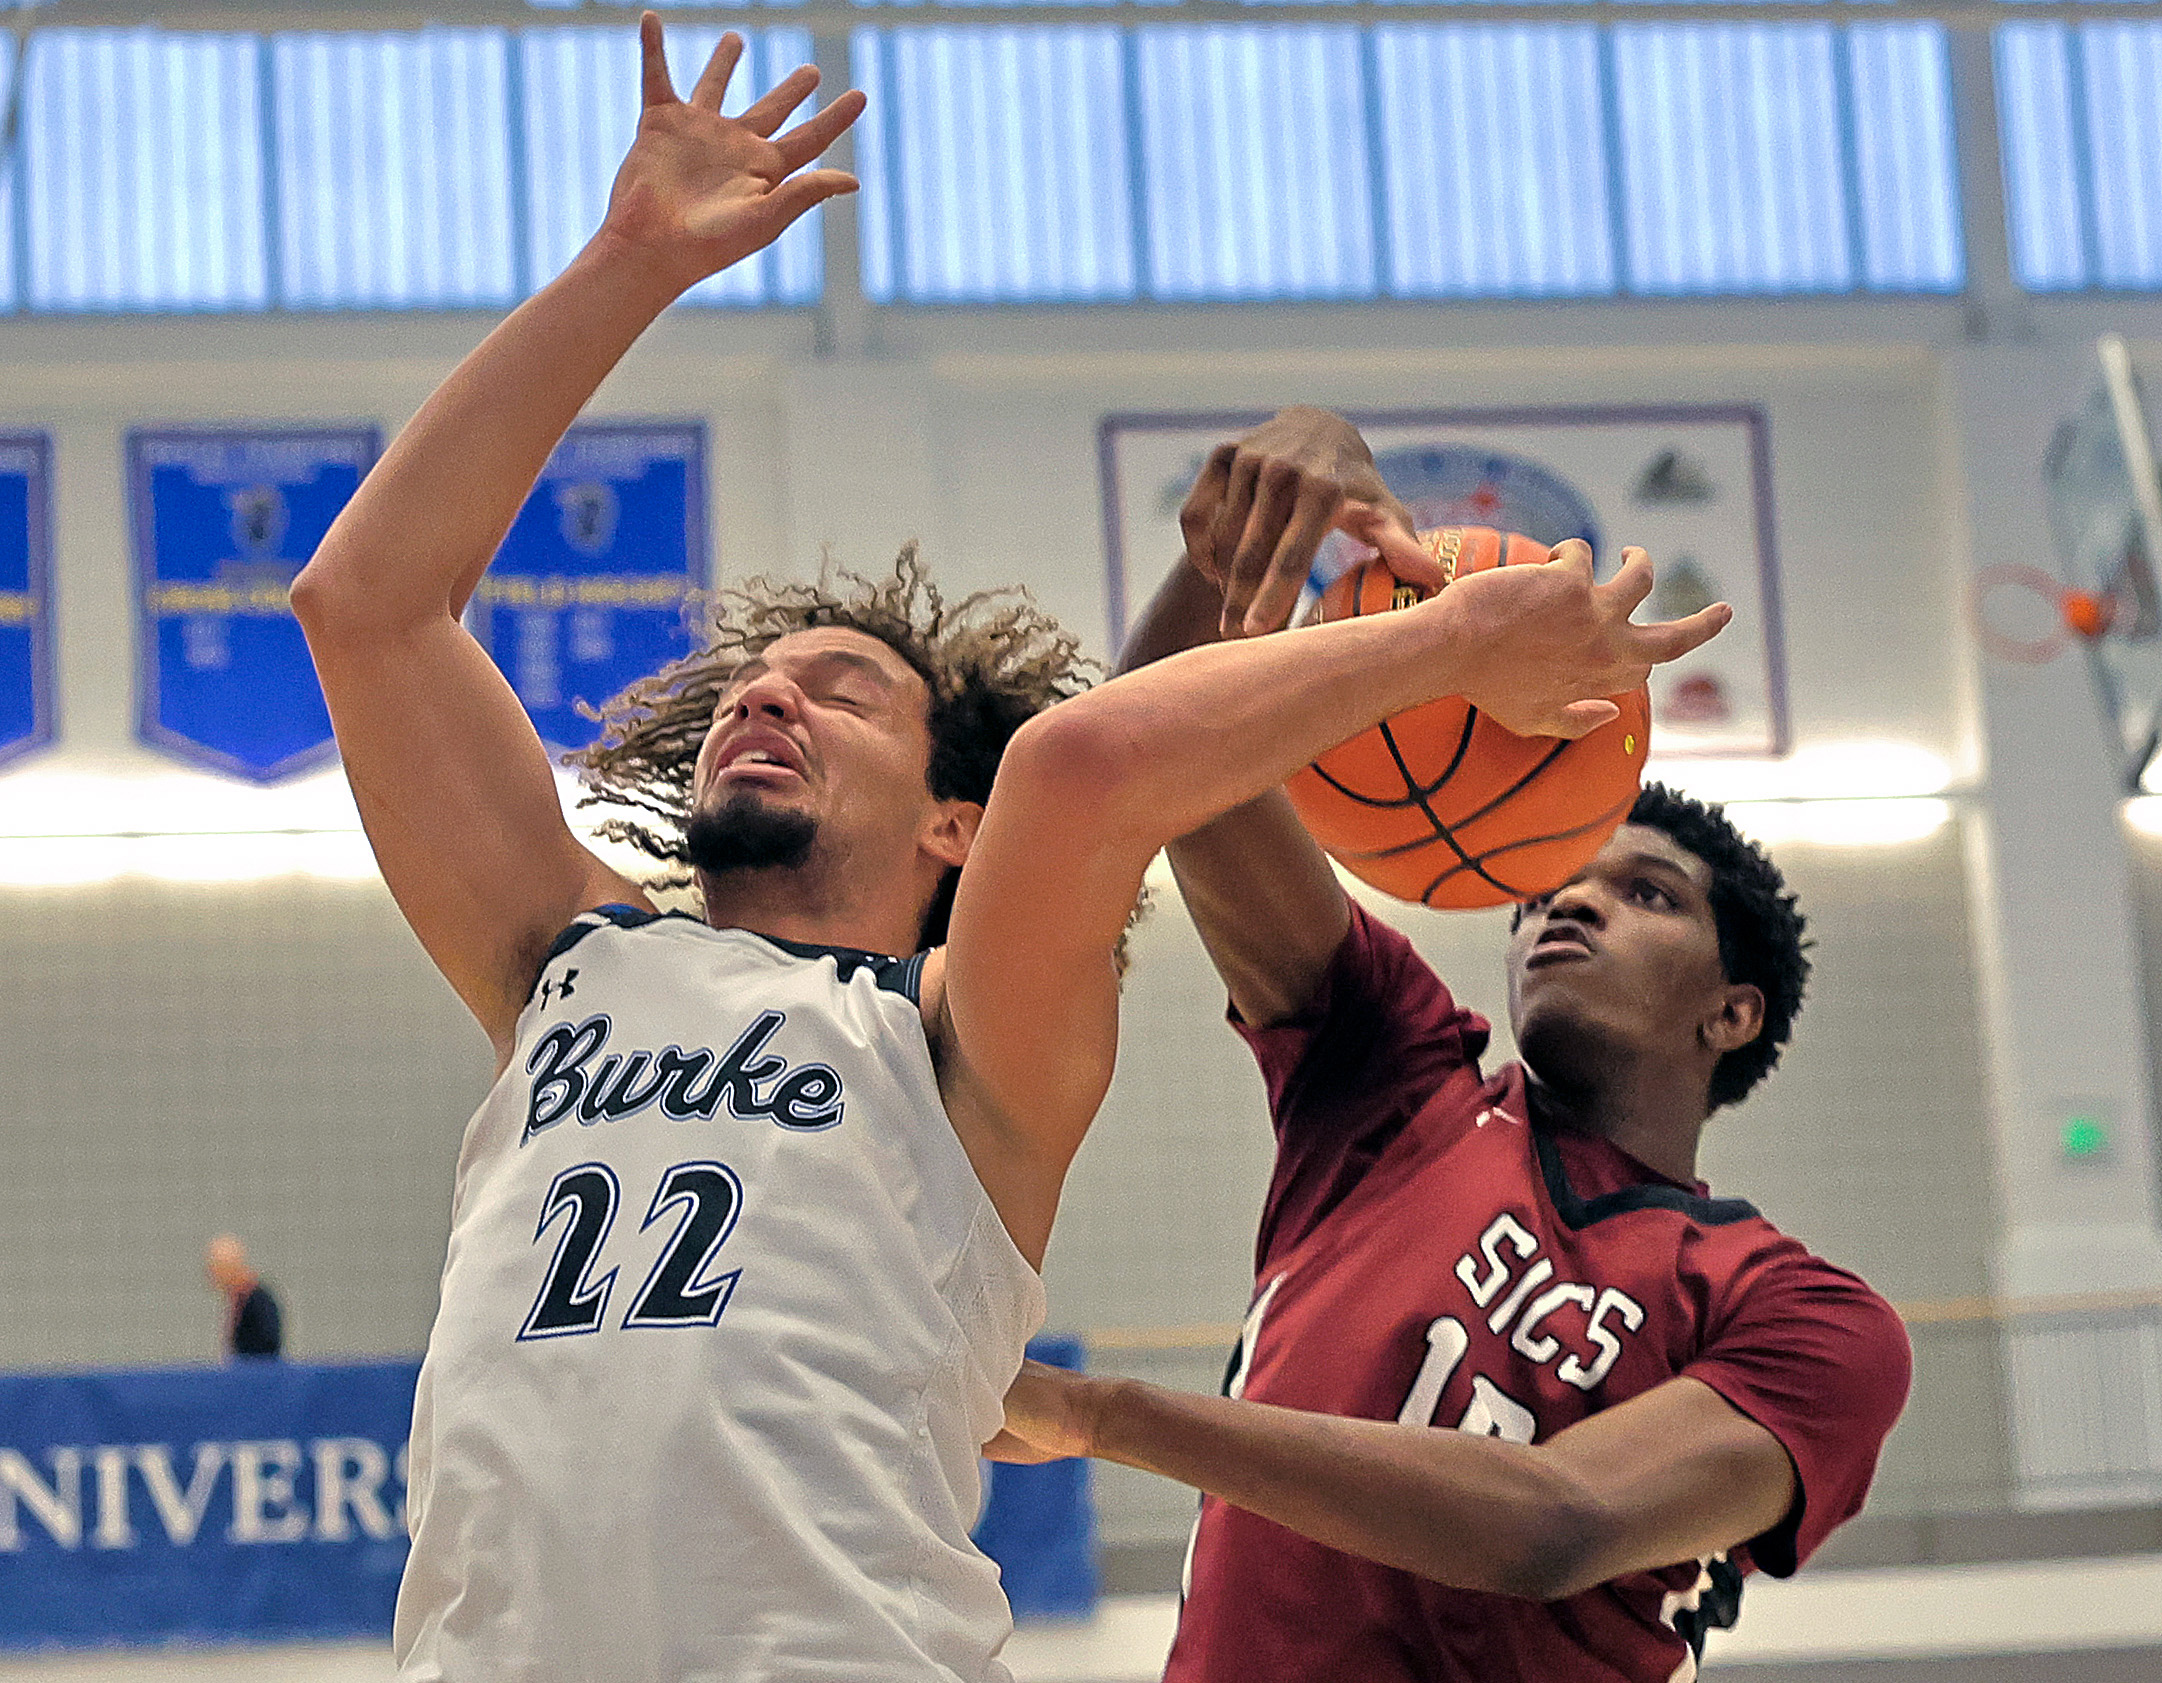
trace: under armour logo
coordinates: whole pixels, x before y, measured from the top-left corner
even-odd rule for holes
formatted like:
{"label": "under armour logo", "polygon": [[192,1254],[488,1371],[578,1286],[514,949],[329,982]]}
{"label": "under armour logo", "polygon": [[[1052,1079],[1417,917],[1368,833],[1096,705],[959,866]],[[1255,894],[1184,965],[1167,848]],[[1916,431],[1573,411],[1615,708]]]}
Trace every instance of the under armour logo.
{"label": "under armour logo", "polygon": [[565,971],[560,981],[552,979],[544,980],[540,993],[541,1002],[545,1010],[553,997],[567,1001],[574,995],[574,979],[580,972],[575,966]]}
{"label": "under armour logo", "polygon": [[1487,1108],[1480,1111],[1475,1117],[1475,1125],[1484,1128],[1492,1119],[1520,1126],[1522,1125],[1519,1119],[1498,1108]]}

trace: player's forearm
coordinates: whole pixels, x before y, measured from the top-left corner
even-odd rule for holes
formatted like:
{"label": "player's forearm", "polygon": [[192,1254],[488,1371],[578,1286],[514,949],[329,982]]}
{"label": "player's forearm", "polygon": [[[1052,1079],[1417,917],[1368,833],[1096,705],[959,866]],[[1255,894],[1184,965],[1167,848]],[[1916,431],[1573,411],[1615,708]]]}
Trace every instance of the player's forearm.
{"label": "player's forearm", "polygon": [[[1226,812],[1168,845],[1182,898],[1242,1018],[1258,1025],[1293,1015],[1310,997],[1347,926],[1346,902],[1324,857],[1273,790]],[[1166,576],[1127,638],[1118,671],[1128,673],[1182,650],[1219,641],[1222,595],[1217,587],[1183,556]]]}
{"label": "player's forearm", "polygon": [[1537,1449],[1480,1436],[1305,1412],[1258,1403],[1167,1391],[1131,1381],[1093,1380],[1089,1453],[1189,1484],[1328,1546],[1458,1588],[1542,1598],[1576,1587],[1577,1561],[1598,1531],[1598,1517],[1575,1482]]}
{"label": "player's forearm", "polygon": [[1219,588],[1182,555],[1161,583],[1130,631],[1121,650],[1117,671],[1124,674],[1180,651],[1219,639],[1223,598]]}
{"label": "player's forearm", "polygon": [[1253,1027],[1268,1027],[1298,1015],[1313,1000],[1350,926],[1350,902],[1322,849],[1309,836],[1282,791],[1273,789],[1170,843],[1166,849],[1184,906],[1241,1021]]}
{"label": "player's forearm", "polygon": [[459,615],[553,449],[607,374],[675,294],[676,283],[638,253],[605,235],[588,245],[562,274],[514,311],[455,369],[404,428],[340,516],[296,586],[296,606],[305,618],[359,631],[396,629],[425,616]]}
{"label": "player's forearm", "polygon": [[1356,619],[1274,636],[1191,648],[1119,677],[1034,719],[1017,735],[1001,771],[1001,786],[1029,781],[1060,793],[1046,808],[1093,814],[1092,833],[1101,846],[1124,844],[1144,860],[1158,848],[1275,787],[1313,758],[1378,721],[1459,689],[1467,650],[1453,602],[1446,596],[1406,612]]}

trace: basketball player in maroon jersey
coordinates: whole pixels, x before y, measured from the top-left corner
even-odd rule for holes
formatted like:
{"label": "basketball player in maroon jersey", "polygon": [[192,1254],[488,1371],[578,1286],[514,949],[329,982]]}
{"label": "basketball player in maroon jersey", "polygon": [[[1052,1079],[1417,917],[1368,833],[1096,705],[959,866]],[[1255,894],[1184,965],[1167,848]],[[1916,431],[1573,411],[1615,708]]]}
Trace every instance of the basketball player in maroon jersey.
{"label": "basketball player in maroon jersey", "polygon": [[[1401,935],[1351,902],[1279,793],[1231,812],[1170,849],[1180,886],[1265,1076],[1279,1148],[1259,1232],[1256,1288],[1222,1399],[1030,1368],[1014,1386],[997,1455],[1090,1454],[1173,1477],[1205,1491],[1167,1683],[1392,1683],[1422,1680],[1672,1683],[1694,1677],[1705,1627],[1731,1623],[1745,1570],[1790,1574],[1861,1502],[1909,1384],[1910,1352],[1897,1314],[1859,1279],[1813,1256],[1739,1199],[1714,1198],[1694,1174],[1701,1129],[1775,1065],[1807,980],[1801,919],[1775,868],[1714,810],[1654,786],[1602,852],[1566,886],[1518,911],[1510,955],[1510,1008],[1523,1061],[1482,1073],[1488,1023],[1459,1003]],[[1188,552],[1128,644],[1129,667],[1204,640],[1278,629],[1327,530],[1409,529],[1356,433],[1335,415],[1297,409],[1211,458],[1182,514]]]}

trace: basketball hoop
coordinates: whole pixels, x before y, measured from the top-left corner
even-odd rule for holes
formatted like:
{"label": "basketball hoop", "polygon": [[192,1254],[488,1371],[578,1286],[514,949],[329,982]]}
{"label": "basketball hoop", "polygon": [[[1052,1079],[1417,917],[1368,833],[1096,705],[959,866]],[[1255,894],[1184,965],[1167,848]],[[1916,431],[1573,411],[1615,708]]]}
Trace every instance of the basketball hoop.
{"label": "basketball hoop", "polygon": [[[2011,562],[1980,569],[1971,586],[1971,609],[1978,642],[1994,657],[2015,664],[2043,664],[2057,657],[2075,637],[2090,644],[2106,636],[2117,616],[2116,597],[2072,588],[2039,567]],[[2003,624],[2005,616],[2018,614],[2017,602],[2039,597],[2049,630],[2039,635],[2023,634]]]}

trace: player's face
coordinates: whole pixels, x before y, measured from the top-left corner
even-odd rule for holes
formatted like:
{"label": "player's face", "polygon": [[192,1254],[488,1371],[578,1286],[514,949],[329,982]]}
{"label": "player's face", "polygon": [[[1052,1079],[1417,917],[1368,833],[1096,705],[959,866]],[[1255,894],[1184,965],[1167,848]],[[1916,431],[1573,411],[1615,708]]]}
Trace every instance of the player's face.
{"label": "player's face", "polygon": [[862,632],[832,626],[788,634],[743,666],[722,692],[693,773],[694,814],[749,814],[755,823],[802,821],[820,844],[885,868],[903,860],[932,801],[925,783],[930,753],[929,690],[921,676],[888,645]]}
{"label": "player's face", "polygon": [[1592,1088],[1647,1056],[1702,1056],[1706,1035],[1721,1036],[1736,991],[1724,974],[1710,899],[1711,867],[1656,828],[1625,823],[1579,875],[1555,893],[1523,907],[1509,953],[1511,1018],[1524,1060],[1544,1079],[1560,1085]]}

